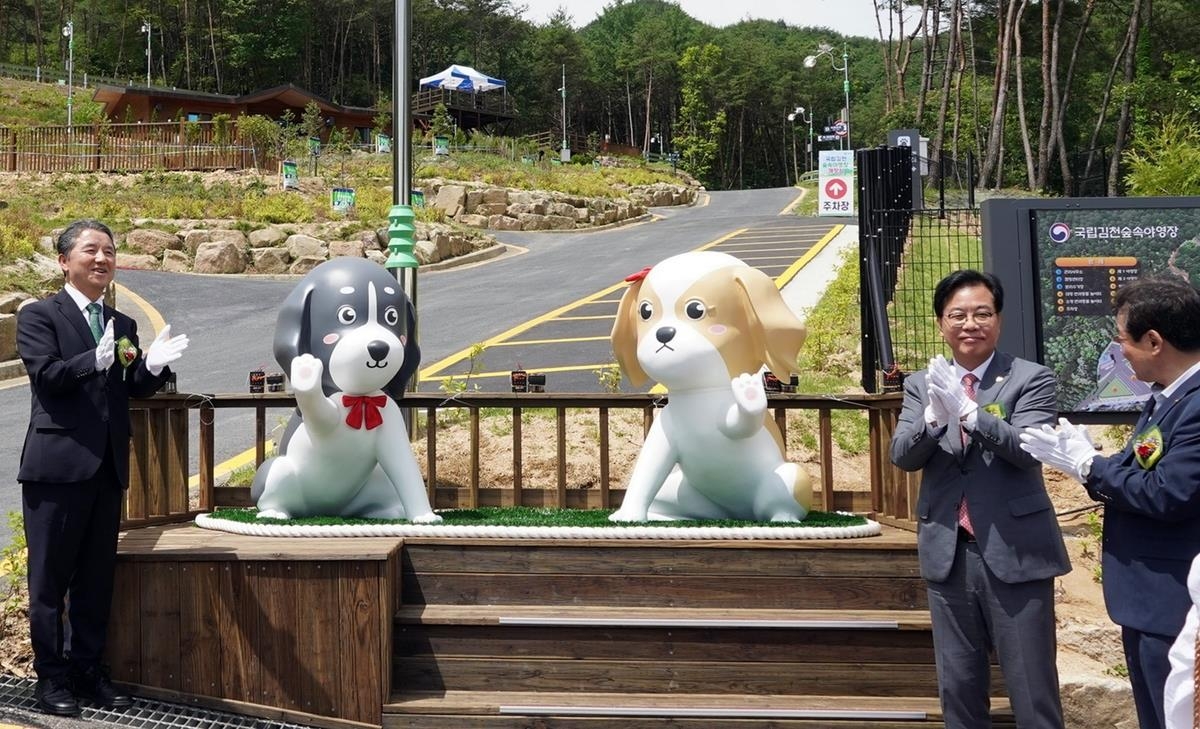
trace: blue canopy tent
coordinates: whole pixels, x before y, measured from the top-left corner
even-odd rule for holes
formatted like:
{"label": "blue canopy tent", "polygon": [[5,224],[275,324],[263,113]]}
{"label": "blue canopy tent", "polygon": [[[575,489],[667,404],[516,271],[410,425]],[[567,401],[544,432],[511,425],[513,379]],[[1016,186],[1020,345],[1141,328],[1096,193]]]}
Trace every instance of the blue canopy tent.
{"label": "blue canopy tent", "polygon": [[454,64],[441,72],[421,79],[419,83],[420,88],[439,88],[474,93],[490,91],[498,88],[506,90],[506,81],[487,76],[470,67]]}

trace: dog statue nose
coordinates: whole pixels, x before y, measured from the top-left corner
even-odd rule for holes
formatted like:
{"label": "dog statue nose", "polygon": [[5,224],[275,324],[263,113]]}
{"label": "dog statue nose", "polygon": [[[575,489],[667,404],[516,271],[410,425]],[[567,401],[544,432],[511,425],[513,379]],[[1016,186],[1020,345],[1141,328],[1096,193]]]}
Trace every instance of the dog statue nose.
{"label": "dog statue nose", "polygon": [[660,343],[665,344],[672,340],[676,333],[676,329],[673,327],[661,327],[656,330],[656,338]]}
{"label": "dog statue nose", "polygon": [[368,343],[367,348],[369,354],[373,360],[377,362],[386,358],[390,349],[388,343],[380,340],[373,340]]}

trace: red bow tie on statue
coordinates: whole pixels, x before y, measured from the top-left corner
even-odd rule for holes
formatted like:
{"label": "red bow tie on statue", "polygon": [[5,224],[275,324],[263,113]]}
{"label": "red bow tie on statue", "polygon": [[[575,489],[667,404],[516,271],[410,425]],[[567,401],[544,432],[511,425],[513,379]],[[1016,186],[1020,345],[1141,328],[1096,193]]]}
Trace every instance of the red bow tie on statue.
{"label": "red bow tie on statue", "polygon": [[346,418],[346,424],[353,429],[361,429],[364,425],[368,431],[382,424],[383,420],[381,412],[381,408],[385,406],[387,399],[386,395],[372,396],[363,396],[343,395],[343,405],[350,408]]}

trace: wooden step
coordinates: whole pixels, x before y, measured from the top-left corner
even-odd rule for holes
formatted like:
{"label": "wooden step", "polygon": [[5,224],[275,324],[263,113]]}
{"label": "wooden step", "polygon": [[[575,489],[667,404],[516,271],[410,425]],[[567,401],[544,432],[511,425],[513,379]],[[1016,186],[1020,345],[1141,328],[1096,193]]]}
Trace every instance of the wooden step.
{"label": "wooden step", "polygon": [[423,540],[405,542],[401,596],[404,604],[486,605],[491,604],[559,606],[589,605],[628,608],[682,607],[687,608],[740,608],[750,604],[763,609],[818,610],[922,609],[928,604],[911,534],[888,539],[789,541],[734,541],[702,544],[656,540],[607,540],[583,544],[573,541],[472,542],[468,544]]}
{"label": "wooden step", "polygon": [[884,630],[930,630],[930,617],[927,610],[807,610],[744,608],[737,609],[636,607],[615,609],[602,606],[487,605],[418,605],[403,605],[396,613],[397,622],[405,624],[565,626],[612,627],[681,627]]}
{"label": "wooden step", "polygon": [[[447,726],[498,729],[535,726],[550,729],[648,729],[667,726],[677,729],[713,729],[766,726],[790,729],[900,729],[943,726],[941,710],[936,697],[778,696],[724,694],[714,695],[609,694],[590,692],[538,692],[453,691],[432,693],[408,692],[394,694],[383,708],[383,728],[440,729]],[[997,697],[992,700],[993,728],[1010,729],[1015,726],[1007,699]]]}
{"label": "wooden step", "polygon": [[886,663],[849,660],[829,661],[802,661],[721,660],[633,659],[596,659],[481,656],[475,657],[451,657],[439,655],[409,657],[396,661],[393,667],[393,686],[420,691],[505,689],[509,687],[548,692],[566,692],[578,687],[595,687],[610,693],[708,694],[725,692],[767,695],[805,694],[831,692],[841,695],[883,696],[934,696],[938,688],[934,663]]}

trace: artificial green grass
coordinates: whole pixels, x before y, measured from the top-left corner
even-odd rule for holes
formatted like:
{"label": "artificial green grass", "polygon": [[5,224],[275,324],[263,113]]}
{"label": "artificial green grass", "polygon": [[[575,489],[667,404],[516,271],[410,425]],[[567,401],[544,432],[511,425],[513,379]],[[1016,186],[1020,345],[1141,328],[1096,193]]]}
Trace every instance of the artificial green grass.
{"label": "artificial green grass", "polygon": [[[861,516],[814,511],[802,522],[764,522],[733,520],[700,520],[615,523],[608,520],[612,510],[585,510],[521,507],[483,507],[474,509],[451,509],[437,512],[443,517],[442,525],[451,526],[573,527],[653,526],[662,527],[796,527],[843,527],[863,525],[867,520]],[[257,519],[257,510],[225,508],[214,511],[212,517],[236,522],[281,525],[359,525],[410,524],[408,520],[385,520],[332,517],[312,517],[286,520],[270,519]]]}

